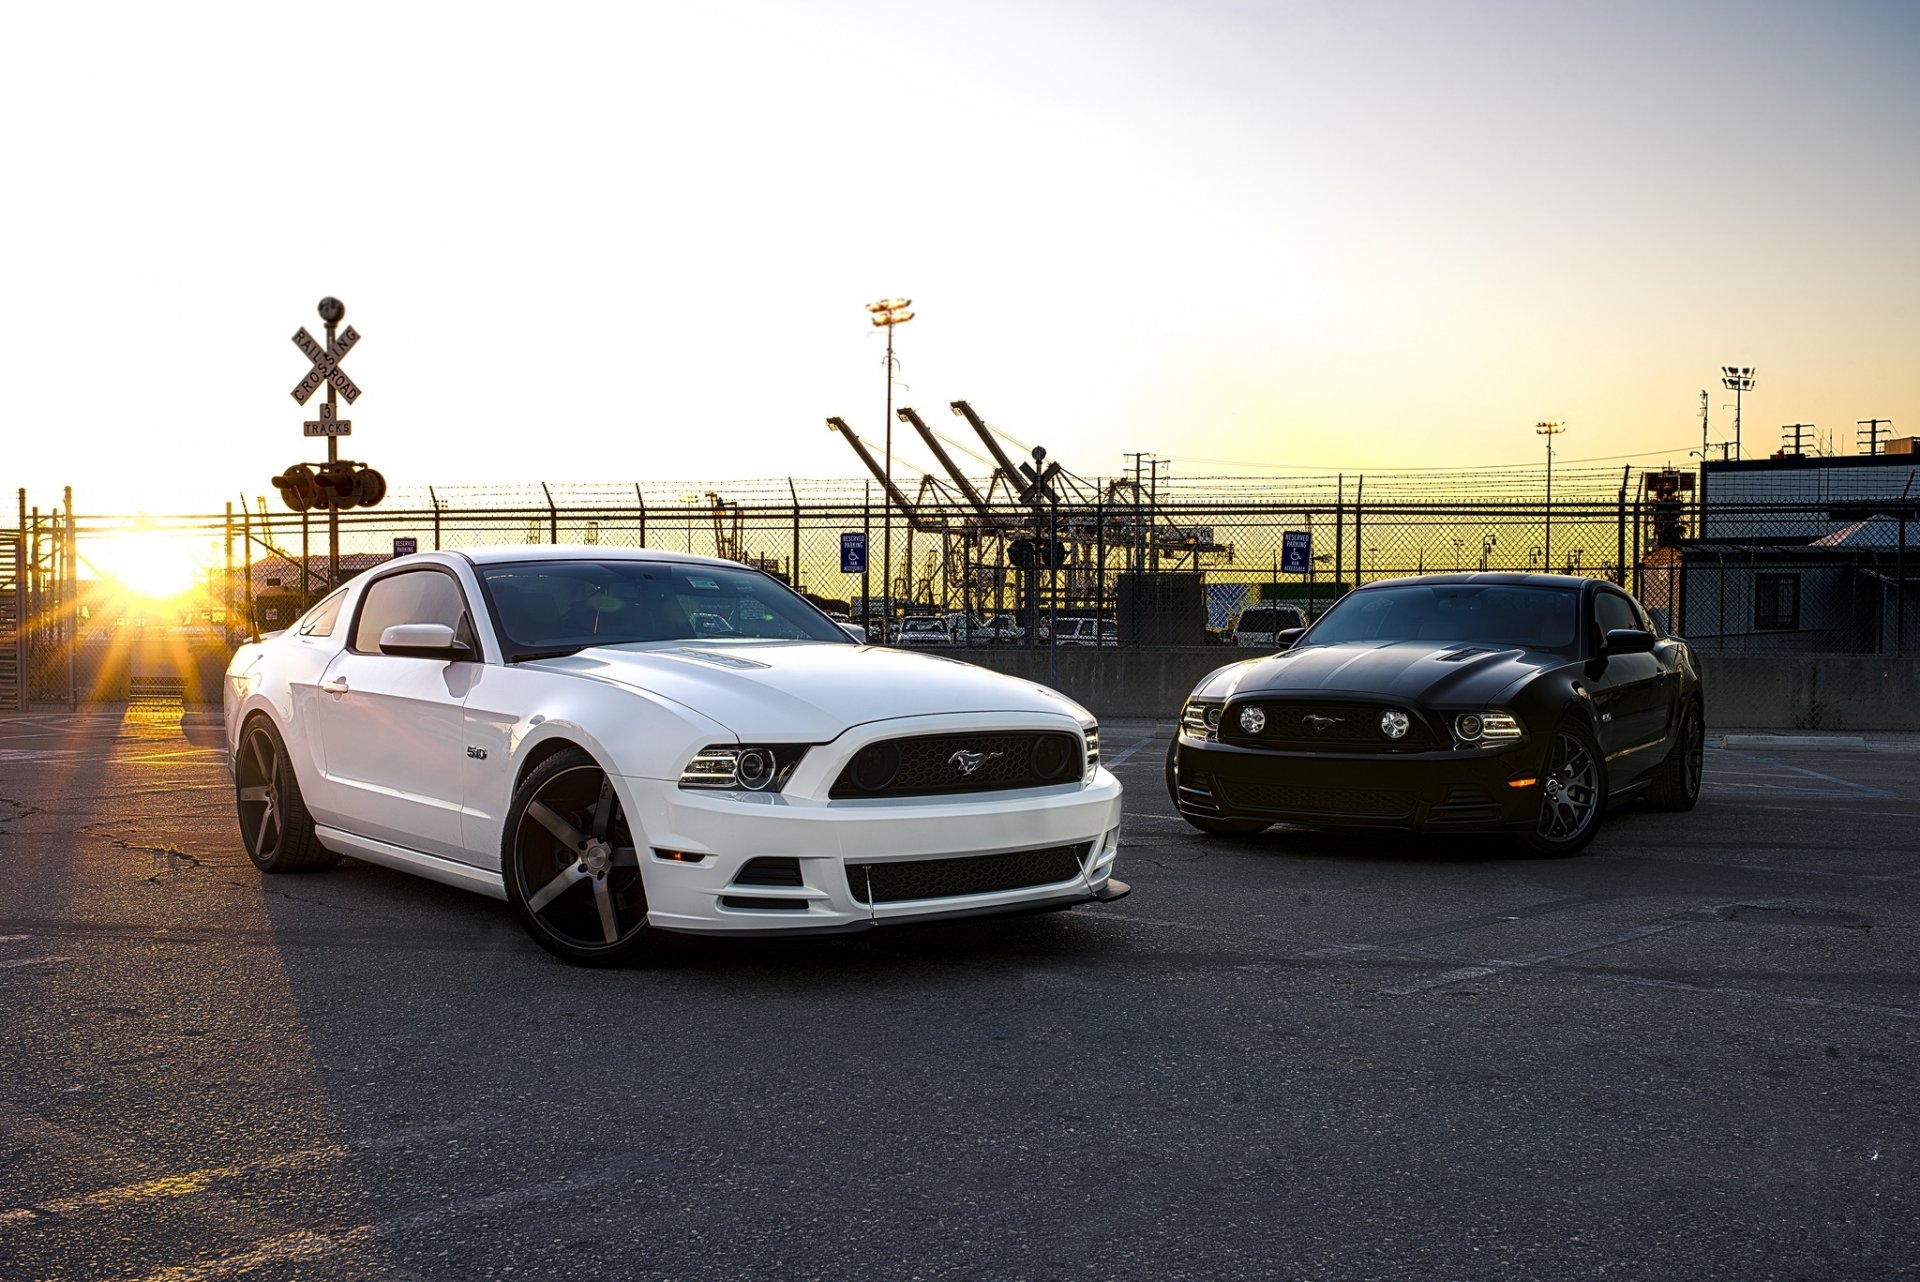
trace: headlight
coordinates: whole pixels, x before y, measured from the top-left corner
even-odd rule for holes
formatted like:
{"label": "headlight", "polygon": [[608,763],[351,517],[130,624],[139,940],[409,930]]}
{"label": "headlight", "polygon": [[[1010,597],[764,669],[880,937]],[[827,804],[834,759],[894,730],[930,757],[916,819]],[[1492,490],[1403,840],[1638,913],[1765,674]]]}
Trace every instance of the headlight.
{"label": "headlight", "polygon": [[1455,736],[1464,744],[1484,746],[1514,742],[1523,737],[1524,731],[1516,717],[1509,713],[1489,710],[1481,713],[1462,713],[1457,715],[1454,722]]}
{"label": "headlight", "polygon": [[1209,741],[1217,741],[1222,705],[1218,703],[1194,701],[1189,701],[1183,708],[1181,725],[1184,732]]}
{"label": "headlight", "polygon": [[750,746],[711,745],[702,749],[684,768],[680,780],[681,788],[777,792],[783,787],[807,750],[805,745]]}
{"label": "headlight", "polygon": [[1100,737],[1097,722],[1089,722],[1081,726],[1085,743],[1085,766],[1084,779],[1091,780],[1100,765]]}

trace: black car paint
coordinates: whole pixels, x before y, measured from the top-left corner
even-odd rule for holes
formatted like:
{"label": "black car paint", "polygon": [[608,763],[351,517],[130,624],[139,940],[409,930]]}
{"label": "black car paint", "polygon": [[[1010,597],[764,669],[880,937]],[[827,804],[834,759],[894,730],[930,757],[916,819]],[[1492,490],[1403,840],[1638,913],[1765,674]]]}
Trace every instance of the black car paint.
{"label": "black car paint", "polygon": [[[1315,644],[1311,627],[1285,652],[1218,668],[1199,683],[1188,700],[1223,703],[1222,727],[1250,702],[1286,707],[1295,700],[1406,708],[1440,745],[1409,752],[1384,739],[1334,750],[1211,742],[1180,729],[1169,762],[1169,789],[1182,812],[1210,819],[1244,819],[1408,828],[1485,828],[1530,825],[1539,813],[1539,790],[1513,782],[1541,777],[1554,732],[1568,717],[1584,721],[1602,750],[1608,795],[1616,799],[1644,788],[1677,740],[1684,705],[1705,702],[1698,668],[1685,641],[1641,632],[1600,634],[1594,623],[1596,595],[1617,590],[1598,581],[1553,575],[1461,574],[1426,576],[1421,583],[1506,584],[1556,588],[1580,594],[1581,635],[1577,651],[1556,652],[1454,641]],[[1523,738],[1502,747],[1458,746],[1450,727],[1457,713],[1502,708],[1519,717]],[[1260,806],[1246,806],[1227,799],[1233,785],[1266,791]],[[1382,788],[1415,798],[1404,813],[1375,804]],[[1358,588],[1349,597],[1405,582],[1398,580]]]}

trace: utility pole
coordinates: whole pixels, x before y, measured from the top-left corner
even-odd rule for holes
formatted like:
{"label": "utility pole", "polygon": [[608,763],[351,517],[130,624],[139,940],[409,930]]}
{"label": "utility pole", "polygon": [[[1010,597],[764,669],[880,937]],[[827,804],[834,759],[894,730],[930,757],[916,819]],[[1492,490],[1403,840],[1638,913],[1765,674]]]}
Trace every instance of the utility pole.
{"label": "utility pole", "polygon": [[1547,437],[1546,504],[1544,550],[1544,563],[1551,571],[1551,530],[1552,502],[1551,491],[1553,448],[1553,437],[1564,433],[1566,427],[1562,421],[1541,421],[1536,423],[1536,434]]}
{"label": "utility pole", "polygon": [[1805,433],[1813,429],[1816,425],[1807,423],[1797,423],[1781,426],[1783,450],[1788,442],[1790,433],[1791,449],[1786,452],[1796,455],[1804,454]]}
{"label": "utility pole", "polygon": [[885,465],[887,504],[883,521],[883,598],[886,603],[886,618],[890,620],[893,610],[891,571],[891,521],[893,510],[891,475],[891,441],[894,418],[892,403],[892,395],[896,370],[893,335],[894,327],[914,319],[910,299],[896,298],[876,301],[867,305],[873,326],[885,329],[887,336],[885,406]]}
{"label": "utility pole", "polygon": [[1871,457],[1879,453],[1880,428],[1882,424],[1891,425],[1893,420],[1874,417],[1866,420],[1857,420],[1857,425],[1865,430],[1857,434],[1864,439],[1866,446],[1865,453]]}

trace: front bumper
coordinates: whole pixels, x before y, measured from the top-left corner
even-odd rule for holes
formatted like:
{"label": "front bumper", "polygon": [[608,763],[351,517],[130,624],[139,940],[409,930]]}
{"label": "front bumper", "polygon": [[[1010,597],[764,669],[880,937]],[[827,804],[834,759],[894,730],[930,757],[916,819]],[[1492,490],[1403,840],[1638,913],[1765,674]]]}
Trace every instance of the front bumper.
{"label": "front bumper", "polygon": [[[1048,910],[1119,897],[1127,888],[1113,879],[1121,820],[1121,785],[1102,768],[1086,784],[945,796],[849,801],[799,796],[684,790],[662,780],[619,779],[641,849],[650,924],[667,931],[730,935],[848,933],[888,925]],[[977,883],[1020,882],[1019,867],[1052,868],[1041,884],[1019,884],[1007,889],[976,889]],[[943,874],[921,880],[868,876],[896,864]],[[774,885],[764,877],[770,861],[798,876]],[[1008,870],[1011,875],[969,878],[972,869]],[[695,858],[665,858],[663,850]]]}
{"label": "front bumper", "polygon": [[1438,750],[1414,753],[1314,753],[1244,748],[1201,740],[1183,732],[1176,741],[1169,782],[1175,805],[1183,814],[1206,819],[1245,819],[1327,826],[1380,827],[1419,830],[1481,830],[1533,824],[1539,815],[1541,767],[1538,747],[1526,738],[1505,749]]}

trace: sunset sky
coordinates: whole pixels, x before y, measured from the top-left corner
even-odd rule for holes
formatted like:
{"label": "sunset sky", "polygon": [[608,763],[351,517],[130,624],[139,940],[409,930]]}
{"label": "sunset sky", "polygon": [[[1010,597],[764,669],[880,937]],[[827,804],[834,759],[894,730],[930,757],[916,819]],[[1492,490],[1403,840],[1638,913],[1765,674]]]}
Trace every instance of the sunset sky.
{"label": "sunset sky", "polygon": [[1682,463],[1700,443],[1699,390],[1712,388],[1713,440],[1732,436],[1721,363],[1758,367],[1743,426],[1748,457],[1777,449],[1782,423],[1811,422],[1836,453],[1854,453],[1855,419],[1892,418],[1894,435],[1920,434],[1920,4],[1178,3],[408,5],[32,6],[8,20],[5,296],[0,318],[8,422],[0,485],[48,504],[70,483],[82,511],[210,511],[325,446],[303,439],[291,389],[308,367],[289,337],[333,293],[363,338],[344,365],[363,390],[343,454],[371,460],[397,485],[854,476],[859,465],[823,421],[837,414],[875,442],[883,435],[883,344],[863,305],[907,295],[919,317],[898,332],[902,402],[947,428],[956,397],[1085,475],[1119,475],[1129,450],[1169,456],[1176,476],[1529,464],[1542,456],[1535,420],[1565,420],[1560,459]]}

